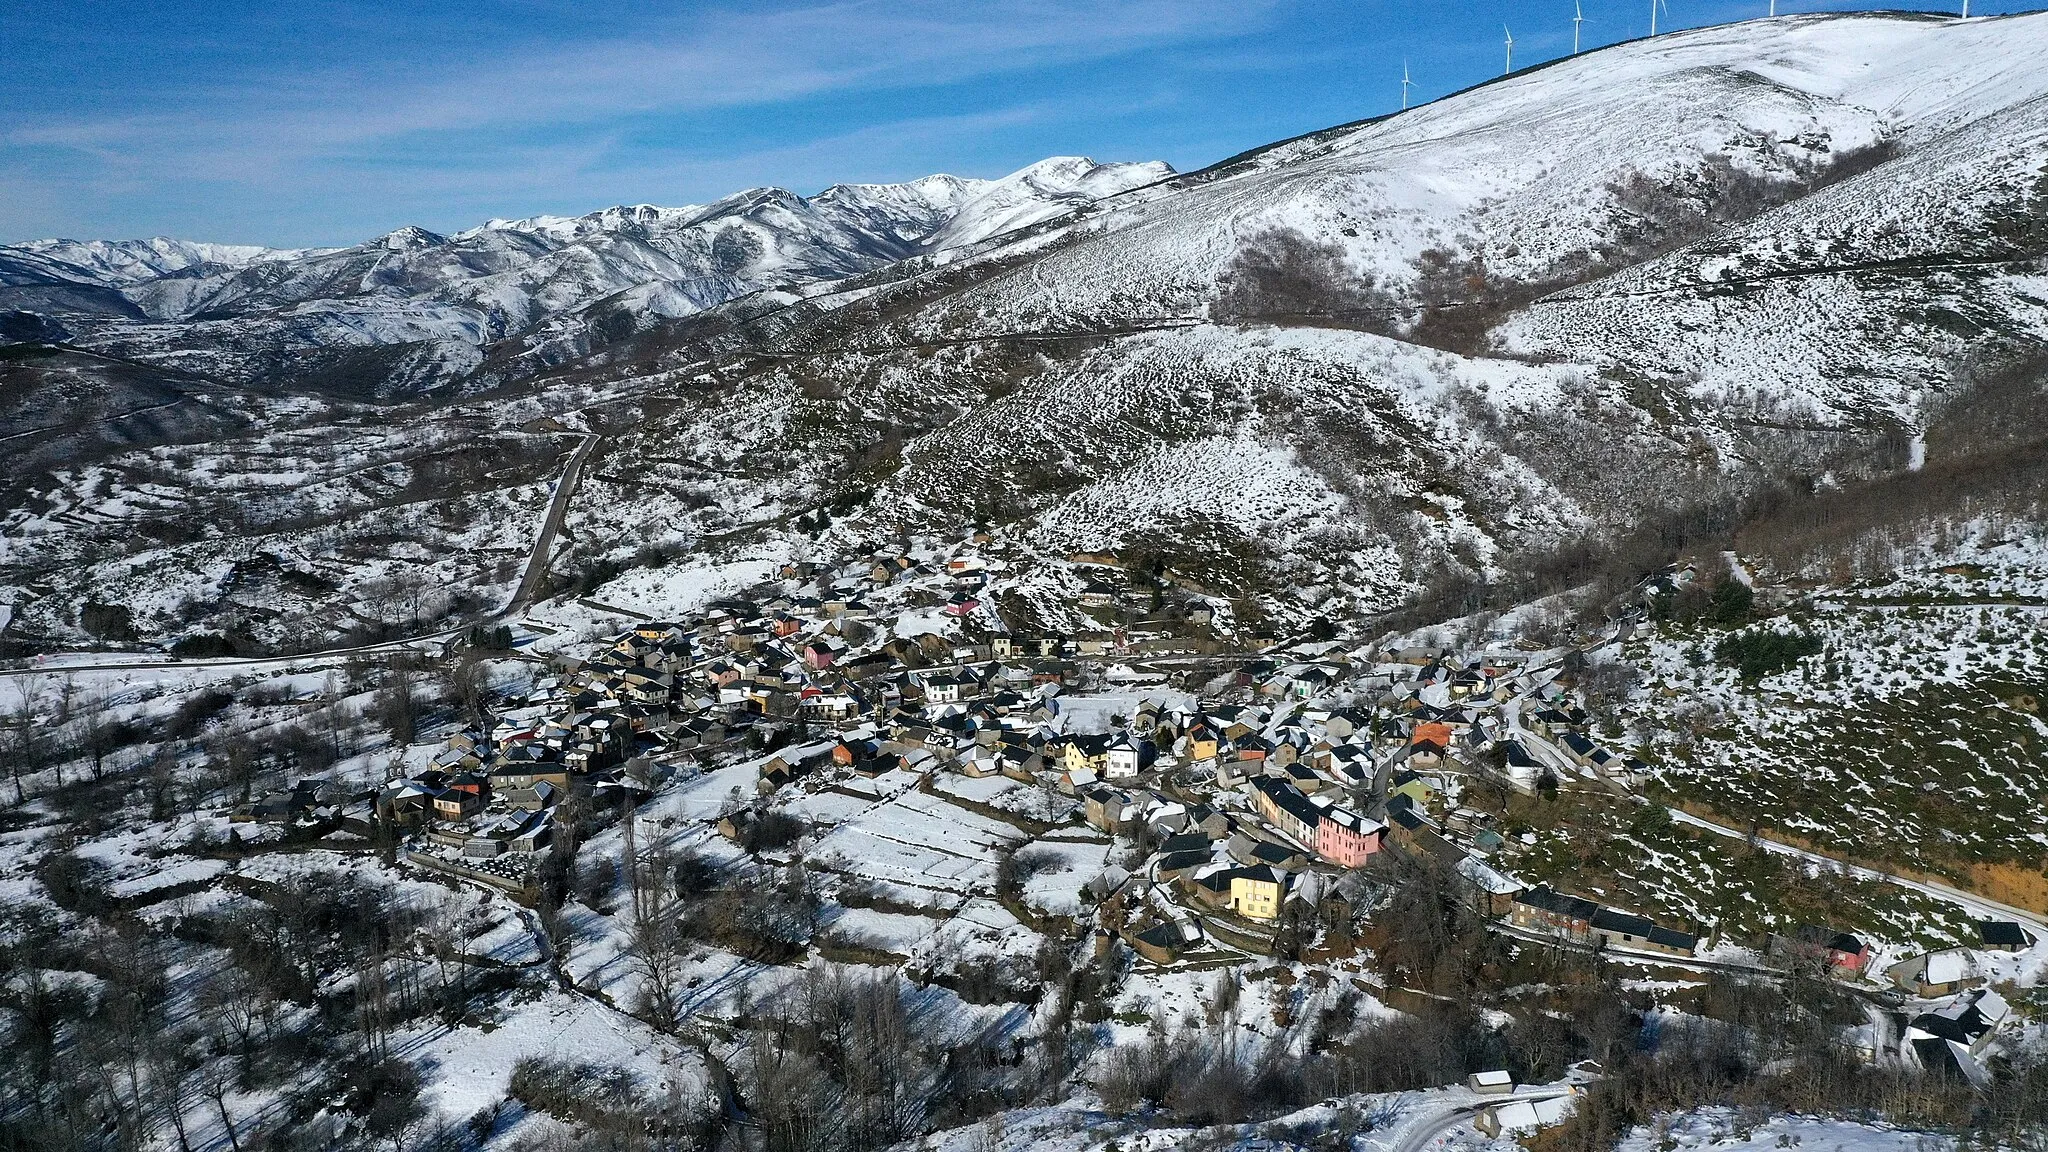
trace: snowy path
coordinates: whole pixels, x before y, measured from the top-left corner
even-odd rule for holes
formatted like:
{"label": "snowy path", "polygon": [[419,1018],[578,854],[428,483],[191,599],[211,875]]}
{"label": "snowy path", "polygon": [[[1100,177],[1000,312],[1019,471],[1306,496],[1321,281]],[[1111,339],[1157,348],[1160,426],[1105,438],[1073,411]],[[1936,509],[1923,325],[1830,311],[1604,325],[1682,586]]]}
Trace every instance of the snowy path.
{"label": "snowy path", "polygon": [[1508,1102],[1537,1102],[1571,1095],[1574,1089],[1544,1086],[1525,1091],[1519,1090],[1510,1095],[1478,1097],[1460,1088],[1447,1089],[1445,1100],[1436,1108],[1412,1117],[1406,1117],[1391,1131],[1392,1142],[1384,1145],[1388,1152],[1426,1152],[1454,1128],[1470,1121],[1485,1108]]}

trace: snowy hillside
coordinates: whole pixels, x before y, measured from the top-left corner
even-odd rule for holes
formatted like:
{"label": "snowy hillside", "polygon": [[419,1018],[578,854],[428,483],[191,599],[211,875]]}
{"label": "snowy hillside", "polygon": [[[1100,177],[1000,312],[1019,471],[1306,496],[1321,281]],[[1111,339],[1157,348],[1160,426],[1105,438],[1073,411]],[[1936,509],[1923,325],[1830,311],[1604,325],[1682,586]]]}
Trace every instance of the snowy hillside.
{"label": "snowy hillside", "polygon": [[[838,185],[810,198],[766,188],[687,208],[617,207],[584,216],[498,220],[446,237],[411,228],[344,250],[216,255],[171,277],[14,288],[76,345],[152,370],[385,406],[425,396],[510,397],[499,419],[603,428],[555,569],[601,575],[650,550],[800,551],[819,535],[845,547],[972,521],[996,527],[1022,552],[1124,549],[1276,618],[1384,613],[1423,597],[1460,599],[1597,555],[1625,535],[1728,515],[1738,501],[1776,485],[1875,477],[1951,450],[1927,429],[1982,377],[2048,344],[2041,261],[2048,252],[2048,15],[1979,19],[1844,14],[1789,17],[1672,34],[1543,65],[1396,115],[1313,134],[1194,173],[1056,158],[993,182],[931,177],[903,185]],[[15,624],[65,635],[75,589]],[[30,487],[55,507],[79,501],[77,478],[42,477]],[[38,557],[71,557],[61,522]]]}
{"label": "snowy hillside", "polygon": [[1513,1152],[1524,1147],[1674,1152],[2048,1147],[2048,629],[2048,13],[2018,17],[1798,16],[1671,34],[1536,67],[1412,110],[1271,145],[1197,172],[1056,157],[1002,178],[745,191],[702,206],[629,205],[292,251],[153,241],[44,241],[0,250],[0,1072],[0,1148],[458,1150]]}
{"label": "snowy hillside", "polygon": [[1095,241],[1044,259],[1033,274],[1001,280],[962,305],[998,323],[1040,306],[1071,315],[1124,311],[1131,300],[1172,311],[1196,310],[1243,242],[1270,228],[1293,228],[1338,245],[1358,277],[1388,290],[1417,288],[1416,259],[1430,247],[1484,255],[1490,276],[1541,280],[1621,239],[1630,206],[1618,203],[1613,184],[1635,173],[1682,184],[1716,155],[1766,180],[1802,181],[1828,159],[1890,141],[1906,152],[1938,146],[1964,125],[2034,116],[2028,109],[2048,88],[2048,66],[2021,45],[2048,39],[2048,20],[2038,16],[1959,22],[1930,18],[1809,16],[1759,21],[1639,41],[1537,68],[1395,116],[1276,147],[1237,165],[1184,177],[1095,220]]}
{"label": "snowy hillside", "polygon": [[[941,271],[908,264],[897,281],[846,300],[882,322],[803,328],[782,347],[803,352],[731,392],[732,407],[688,418],[778,463],[760,498],[797,483],[804,499],[872,487],[876,522],[964,514],[1025,526],[1052,548],[1154,548],[1201,523],[1212,537],[1201,563],[1262,555],[1268,584],[1294,589],[1296,610],[1334,600],[1383,605],[1444,579],[1497,581],[1551,546],[1794,475],[1871,474],[1904,461],[1898,450],[1964,382],[1958,365],[2020,354],[2048,334],[2042,287],[2048,15],[1966,21],[1901,16],[1809,16],[1680,33],[1544,66],[1372,124],[1325,132],[1099,204],[1060,229],[1021,232]],[[866,443],[891,427],[907,441],[880,481],[835,472],[862,447],[822,430],[835,417]]]}

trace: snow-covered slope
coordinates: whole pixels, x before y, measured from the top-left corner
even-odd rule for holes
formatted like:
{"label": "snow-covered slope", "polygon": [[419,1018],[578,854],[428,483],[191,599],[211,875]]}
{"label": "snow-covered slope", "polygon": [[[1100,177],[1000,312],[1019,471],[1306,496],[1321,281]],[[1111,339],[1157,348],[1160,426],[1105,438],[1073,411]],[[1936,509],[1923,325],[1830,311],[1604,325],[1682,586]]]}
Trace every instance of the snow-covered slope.
{"label": "snow-covered slope", "polygon": [[1102,165],[1081,157],[1059,157],[1040,162],[1000,180],[979,183],[948,221],[924,239],[921,245],[928,252],[963,246],[1062,216],[1092,202],[1107,199],[1172,176],[1174,171],[1162,162]]}
{"label": "snow-covered slope", "polygon": [[1125,200],[1090,223],[1099,234],[961,301],[949,320],[970,309],[999,324],[1045,306],[1075,316],[1127,312],[1137,300],[1176,313],[1199,312],[1244,241],[1270,228],[1291,228],[1338,246],[1352,272],[1394,293],[1416,289],[1424,250],[1483,255],[1488,275],[1507,280],[1543,280],[1625,238],[1634,210],[1615,186],[1638,174],[1684,195],[1706,161],[1723,156],[1739,171],[1768,180],[1800,183],[1832,158],[1887,142],[1910,154],[1972,123],[2022,113],[2048,90],[2048,16],[1968,21],[1896,16],[1804,16],[1746,23],[1634,42],[1541,67],[1391,117],[1286,143],[1218,171],[1194,174]]}
{"label": "snow-covered slope", "polygon": [[[371,295],[399,295],[473,310],[494,337],[520,330],[543,318],[635,286],[664,282],[697,310],[763,287],[853,275],[937,246],[976,241],[1008,229],[1049,219],[1092,201],[1171,175],[1162,163],[1099,165],[1082,158],[1055,158],[997,180],[968,180],[942,175],[895,185],[838,185],[810,198],[776,188],[750,189],[710,204],[679,207],[619,206],[580,216],[498,220],[446,237],[410,226],[346,249],[279,251],[161,240],[122,242],[42,241],[0,249],[0,277],[14,269],[100,287],[117,288],[156,319],[179,322],[203,312],[219,316]],[[165,291],[156,281],[180,280],[180,291]]]}
{"label": "snow-covered slope", "polygon": [[[803,509],[853,483],[878,523],[970,517],[1015,525],[1040,547],[1178,552],[1310,611],[1336,602],[1382,607],[1446,582],[1509,579],[1549,550],[1746,491],[1782,476],[1869,473],[1906,463],[1900,449],[1968,360],[2046,342],[2048,15],[1972,20],[1890,15],[1791,17],[1662,36],[1547,65],[1390,118],[1331,130],[1096,203],[1058,227],[1012,233],[939,268],[911,262],[892,285],[865,284],[842,304],[879,320],[800,329],[784,346],[804,358],[771,365],[718,409],[668,416],[633,465],[678,441],[764,463],[757,507]],[[875,442],[903,436],[888,463],[869,464]]]}
{"label": "snow-covered slope", "polygon": [[392,358],[410,366],[370,390],[385,394],[456,380],[484,362],[484,346],[558,317],[580,326],[573,314],[603,300],[640,318],[684,317],[760,290],[856,276],[902,259],[1044,221],[1171,174],[1165,164],[1098,164],[1084,158],[1054,158],[995,181],[936,175],[900,185],[837,185],[809,198],[776,188],[754,188],[709,204],[680,207],[619,206],[580,216],[498,220],[447,237],[411,226],[345,249],[281,251],[157,240],[125,242],[42,241],[0,249],[0,308],[42,313],[69,329],[73,342],[253,383],[304,355],[336,347],[407,346]]}
{"label": "snow-covered slope", "polygon": [[[1768,485],[1808,476],[1844,481],[1942,461],[1929,419],[1987,369],[2048,349],[2048,14],[1968,20],[1894,14],[1786,17],[1662,36],[1544,65],[1405,112],[1280,143],[1196,173],[1060,158],[991,182],[934,177],[902,185],[840,185],[808,198],[769,188],[687,208],[619,207],[584,216],[500,220],[446,237],[411,228],[341,251],[215,257],[215,268],[129,283],[64,279],[43,251],[0,250],[9,291],[50,301],[76,345],[224,385],[295,388],[388,404],[425,393],[504,396],[507,424],[604,408],[606,435],[573,510],[564,571],[630,563],[642,543],[672,552],[712,540],[800,548],[807,533],[881,544],[898,531],[992,524],[1020,551],[1122,551],[1170,560],[1180,577],[1286,615],[1381,611],[1420,595],[1459,597],[1532,571],[1571,571],[1627,531],[1712,517]],[[181,284],[178,318],[143,290]]]}

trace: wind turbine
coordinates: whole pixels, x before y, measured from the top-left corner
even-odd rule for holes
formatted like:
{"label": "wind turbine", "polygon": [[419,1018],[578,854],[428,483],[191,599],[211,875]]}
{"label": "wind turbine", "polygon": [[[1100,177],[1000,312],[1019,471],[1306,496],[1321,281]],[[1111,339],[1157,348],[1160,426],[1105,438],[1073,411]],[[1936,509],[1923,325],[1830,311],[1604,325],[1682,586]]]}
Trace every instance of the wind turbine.
{"label": "wind turbine", "polygon": [[1407,60],[1404,57],[1403,66],[1402,91],[1402,107],[1405,111],[1409,106],[1409,95],[1412,84]]}
{"label": "wind turbine", "polygon": [[1575,15],[1573,19],[1574,31],[1574,41],[1572,54],[1577,55],[1580,50],[1580,39],[1581,27],[1584,22],[1582,0],[1575,0]]}
{"label": "wind turbine", "polygon": [[1512,74],[1512,51],[1514,43],[1510,29],[1504,24],[1506,51],[1506,62],[1503,75]]}

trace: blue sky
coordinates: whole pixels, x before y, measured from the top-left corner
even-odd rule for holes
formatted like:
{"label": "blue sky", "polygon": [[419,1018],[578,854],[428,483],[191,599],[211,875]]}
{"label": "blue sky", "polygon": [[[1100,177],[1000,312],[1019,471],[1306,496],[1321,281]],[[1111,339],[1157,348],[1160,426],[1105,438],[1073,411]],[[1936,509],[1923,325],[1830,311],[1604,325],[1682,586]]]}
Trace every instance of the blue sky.
{"label": "blue sky", "polygon": [[[705,201],[744,187],[774,183],[808,194],[834,182],[904,180],[935,171],[994,177],[1051,154],[1088,154],[1100,160],[1160,159],[1191,169],[1261,143],[1398,108],[1404,56],[1422,101],[1500,73],[1502,23],[1513,27],[1518,65],[1569,52],[1573,0],[712,0],[627,2],[303,0],[0,0],[0,239],[156,236],[277,245],[348,244],[408,223],[450,231],[496,216],[583,212],[614,203]],[[1648,0],[1583,0],[1588,48],[1646,33]],[[1669,27],[1762,16],[1768,0],[1670,0]],[[1780,0],[1781,13],[1853,6]],[[1975,0],[1972,15],[2026,7]]]}

